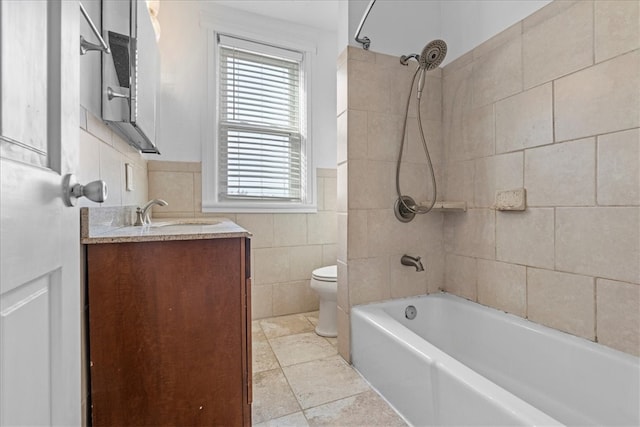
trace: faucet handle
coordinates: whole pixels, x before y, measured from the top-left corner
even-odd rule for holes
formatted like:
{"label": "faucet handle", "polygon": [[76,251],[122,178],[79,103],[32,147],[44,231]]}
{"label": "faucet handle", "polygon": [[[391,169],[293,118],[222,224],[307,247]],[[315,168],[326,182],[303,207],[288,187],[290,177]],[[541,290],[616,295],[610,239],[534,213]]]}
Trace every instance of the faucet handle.
{"label": "faucet handle", "polygon": [[143,217],[143,213],[141,208],[139,206],[136,210],[136,219],[134,223],[134,226],[143,226],[144,224]]}
{"label": "faucet handle", "polygon": [[163,206],[168,206],[168,204],[165,200],[161,199],[152,199],[143,206],[144,207],[138,208],[141,212],[141,221],[142,225],[148,224],[150,223],[149,210],[150,210],[152,206],[156,205]]}

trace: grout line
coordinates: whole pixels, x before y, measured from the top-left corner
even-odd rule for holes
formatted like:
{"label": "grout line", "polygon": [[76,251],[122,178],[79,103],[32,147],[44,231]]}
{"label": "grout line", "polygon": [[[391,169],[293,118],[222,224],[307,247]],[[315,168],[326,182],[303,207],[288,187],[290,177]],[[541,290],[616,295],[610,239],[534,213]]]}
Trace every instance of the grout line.
{"label": "grout line", "polygon": [[[275,368],[270,370],[280,370],[283,374],[290,390],[294,397],[295,397],[299,407],[300,407],[300,411],[295,411],[288,414],[284,414],[279,416],[274,419],[283,417],[298,412],[302,412],[305,417],[304,411],[317,407],[325,405],[345,399],[354,397],[372,390],[371,386],[365,381],[367,385],[367,390],[351,394],[307,408],[303,408],[301,403],[294,392],[289,381],[279,360],[273,351],[273,347],[271,345],[271,339],[281,338],[279,337],[270,338],[265,336],[266,340],[270,347],[279,366],[279,368]],[[315,361],[328,359],[336,357],[337,354],[300,363],[301,364]],[[274,317],[260,320],[258,324],[263,334],[264,334],[264,330],[261,323],[262,320],[268,321]],[[359,374],[352,366],[346,365],[350,370],[358,374]],[[313,326],[313,324],[309,321],[308,317],[303,315],[309,324]],[[296,334],[289,334],[288,335],[284,335],[281,337],[298,335]],[[264,420],[263,422],[270,421],[268,420]],[[289,366],[295,366],[294,364]]]}
{"label": "grout line", "polygon": [[521,31],[519,36],[520,40],[520,56],[521,78],[521,88],[520,93],[523,93],[531,88],[525,88],[525,66],[524,62],[525,40],[524,33],[525,33],[524,29],[523,20],[520,21]]}
{"label": "grout line", "polygon": [[473,257],[475,266],[474,276],[475,296],[474,300],[477,304],[479,300],[478,293],[478,258]]}
{"label": "grout line", "polygon": [[312,409],[316,408],[333,403],[346,399],[361,395],[368,392],[373,391],[373,390],[369,384],[365,382],[369,389],[364,391],[362,391],[332,400],[315,405],[305,409],[303,409],[303,412]]}
{"label": "grout line", "polygon": [[594,162],[595,168],[594,181],[594,207],[600,206],[599,199],[598,183],[599,179],[599,163],[598,161],[599,157],[600,137],[596,135],[595,140],[595,154],[594,152],[595,158]]}
{"label": "grout line", "polygon": [[[292,413],[303,411],[302,406],[291,385],[287,376],[284,371],[283,367],[280,362],[275,352],[271,343],[271,339],[267,337],[266,340],[272,353],[275,360],[279,367],[273,370],[277,369],[281,372],[287,384],[288,389],[291,394],[294,398],[298,406],[299,411],[295,411],[288,414],[284,414],[275,418],[278,418],[289,415],[294,414]],[[268,420],[264,420],[263,422],[270,421]],[[265,336],[266,338],[266,333]]]}
{"label": "grout line", "polygon": [[496,106],[497,102],[494,102],[492,105],[493,128],[492,143],[493,148],[492,155],[493,156],[497,155],[496,138],[497,140],[496,112]]}
{"label": "grout line", "polygon": [[529,278],[529,266],[525,266],[525,298],[524,317],[525,319],[529,319],[529,284],[528,276]]}
{"label": "grout line", "polygon": [[551,90],[552,88],[551,97],[552,129],[552,143],[556,143],[556,113],[555,109],[556,85],[556,81],[558,80],[552,80],[551,83]]}
{"label": "grout line", "polygon": [[591,34],[592,38],[591,42],[592,52],[592,65],[596,65],[596,13],[595,8],[596,10],[595,2],[591,2],[592,24],[592,32]]}
{"label": "grout line", "polygon": [[598,285],[597,287],[598,279],[595,277],[593,277],[593,287],[594,293],[593,291],[594,303],[594,323],[593,328],[594,326],[593,334],[594,332],[593,339],[594,342],[598,342],[598,306],[597,301]]}
{"label": "grout line", "polygon": [[554,205],[553,210],[553,270],[556,271],[557,267],[556,245],[557,225],[557,209]]}

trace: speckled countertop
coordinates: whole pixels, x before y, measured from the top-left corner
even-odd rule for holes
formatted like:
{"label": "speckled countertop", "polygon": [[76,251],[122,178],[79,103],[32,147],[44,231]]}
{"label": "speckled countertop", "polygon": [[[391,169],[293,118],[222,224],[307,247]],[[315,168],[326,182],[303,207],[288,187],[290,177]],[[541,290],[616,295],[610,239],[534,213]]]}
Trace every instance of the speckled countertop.
{"label": "speckled countertop", "polygon": [[89,244],[185,240],[251,237],[251,233],[226,218],[185,218],[153,220],[151,226],[133,226],[133,219],[135,215],[135,206],[126,206],[110,208],[81,208],[81,244]]}

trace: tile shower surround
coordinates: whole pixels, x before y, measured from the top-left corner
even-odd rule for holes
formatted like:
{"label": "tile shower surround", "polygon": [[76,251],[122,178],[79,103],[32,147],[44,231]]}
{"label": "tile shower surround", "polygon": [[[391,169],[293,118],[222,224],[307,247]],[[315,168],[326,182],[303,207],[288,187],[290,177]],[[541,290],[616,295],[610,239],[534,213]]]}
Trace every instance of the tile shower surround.
{"label": "tile shower surround", "polygon": [[[401,223],[395,218],[392,207],[396,198],[395,177],[396,165],[409,87],[415,71],[414,63],[407,67],[400,65],[398,58],[350,47],[339,57],[337,74],[338,94],[338,154],[338,204],[338,348],[341,355],[349,361],[349,312],[350,306],[393,298],[412,296],[437,291],[444,283],[443,215],[439,213],[418,216],[411,223]],[[402,194],[410,194],[418,201],[425,201],[431,192],[429,170],[418,131],[415,89],[410,103],[406,145],[403,155],[401,178]],[[442,93],[441,70],[437,69],[426,74],[425,91],[420,107],[425,132],[438,183],[442,183]],[[425,271],[420,273],[399,263],[403,253],[422,257]]]}
{"label": "tile shower surround", "polygon": [[[396,221],[390,208],[395,197],[393,154],[398,146],[398,126],[409,83],[410,70],[397,64],[397,58],[349,47],[338,60],[338,251],[339,353],[349,361],[349,309],[352,305],[442,290],[635,355],[640,355],[640,1],[555,1],[444,67],[439,74],[429,74],[423,115],[440,188],[439,199],[467,201],[467,213],[428,214],[406,225]],[[420,194],[423,165],[414,163],[422,158],[414,131],[409,130],[410,155],[404,158],[405,193]],[[492,209],[494,191],[526,187],[529,207],[523,212],[498,212]],[[398,255],[402,252],[422,256],[427,271],[421,274],[400,267]],[[415,105],[411,105],[410,115],[415,118]]]}
{"label": "tile shower surround", "polygon": [[197,162],[148,161],[149,198],[163,198],[170,204],[165,207],[153,206],[153,218],[219,216],[229,218],[252,233],[252,315],[254,319],[318,310],[318,297],[309,286],[312,271],[320,266],[336,264],[336,169],[317,169],[317,188],[318,212],[313,214],[298,214],[276,213],[270,214],[236,213],[202,214],[201,195],[201,164]]}

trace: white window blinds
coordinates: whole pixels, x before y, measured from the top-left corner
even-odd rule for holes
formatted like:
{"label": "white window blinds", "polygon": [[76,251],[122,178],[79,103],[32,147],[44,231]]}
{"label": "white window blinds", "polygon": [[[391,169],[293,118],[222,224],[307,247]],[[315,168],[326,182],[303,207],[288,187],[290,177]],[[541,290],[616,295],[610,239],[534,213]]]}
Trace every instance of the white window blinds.
{"label": "white window blinds", "polygon": [[219,94],[218,141],[219,157],[218,168],[219,196],[220,200],[239,199],[294,201],[303,201],[306,176],[303,137],[301,129],[301,67],[303,57],[301,53],[218,34],[219,52]]}

